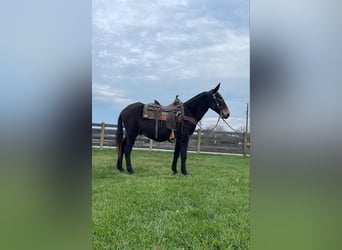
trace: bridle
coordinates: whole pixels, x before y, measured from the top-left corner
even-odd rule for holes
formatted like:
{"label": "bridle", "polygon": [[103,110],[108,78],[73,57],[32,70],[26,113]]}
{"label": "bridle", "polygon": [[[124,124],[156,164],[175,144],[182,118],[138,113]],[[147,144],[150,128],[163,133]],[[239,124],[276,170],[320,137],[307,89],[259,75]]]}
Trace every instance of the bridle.
{"label": "bridle", "polygon": [[[206,130],[213,131],[217,126],[221,118],[224,122],[222,110],[218,100],[219,99],[216,95],[216,93],[211,93],[212,97],[214,100],[217,107],[220,112],[220,116],[219,114],[216,124],[211,128]],[[199,122],[197,125],[197,127],[198,125],[201,130],[204,130],[200,124]]]}
{"label": "bridle", "polygon": [[216,95],[216,93],[213,93],[212,96],[215,102],[217,107],[220,112],[220,118],[223,118],[223,115],[221,107],[219,103],[218,98]]}
{"label": "bridle", "polygon": [[[208,130],[212,130],[216,128],[218,124],[220,119],[223,118],[223,113],[221,107],[221,105],[219,103],[219,97],[216,96],[216,93],[211,93],[212,97],[214,100],[217,107],[220,112],[218,119],[214,127]],[[198,121],[194,118],[192,116],[182,115],[183,116],[179,117],[179,120],[177,121],[182,122],[180,121],[185,120],[190,122],[196,126],[197,124],[203,131],[203,129],[199,123],[197,123],[201,121]]]}

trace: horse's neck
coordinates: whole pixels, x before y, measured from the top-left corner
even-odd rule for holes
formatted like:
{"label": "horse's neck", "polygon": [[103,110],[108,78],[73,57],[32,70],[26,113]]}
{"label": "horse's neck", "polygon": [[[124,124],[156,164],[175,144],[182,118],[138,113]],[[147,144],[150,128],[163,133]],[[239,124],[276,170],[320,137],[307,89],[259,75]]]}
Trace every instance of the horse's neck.
{"label": "horse's neck", "polygon": [[208,110],[209,108],[207,97],[206,95],[202,95],[197,98],[194,98],[184,103],[186,108],[190,113],[189,115],[193,116],[197,121],[200,121]]}

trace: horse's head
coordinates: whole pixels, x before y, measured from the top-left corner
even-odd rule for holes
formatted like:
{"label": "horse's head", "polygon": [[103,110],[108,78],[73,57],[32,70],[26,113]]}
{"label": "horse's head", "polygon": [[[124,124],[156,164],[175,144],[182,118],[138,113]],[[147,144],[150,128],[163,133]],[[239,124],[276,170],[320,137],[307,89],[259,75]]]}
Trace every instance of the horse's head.
{"label": "horse's head", "polygon": [[230,113],[230,112],[223,98],[218,91],[218,90],[220,86],[220,82],[215,88],[210,91],[209,92],[209,107],[213,110],[221,116],[219,117],[226,119],[229,117]]}

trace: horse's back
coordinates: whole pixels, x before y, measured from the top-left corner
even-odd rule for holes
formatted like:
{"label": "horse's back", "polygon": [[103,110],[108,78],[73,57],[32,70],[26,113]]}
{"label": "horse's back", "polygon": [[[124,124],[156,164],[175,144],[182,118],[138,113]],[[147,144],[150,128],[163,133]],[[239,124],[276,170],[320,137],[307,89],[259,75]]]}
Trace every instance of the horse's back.
{"label": "horse's back", "polygon": [[136,117],[134,116],[138,117],[138,115],[142,116],[142,112],[143,110],[144,104],[140,102],[138,102],[130,104],[124,108],[121,112],[121,116],[123,117],[128,116],[133,117],[131,116]]}

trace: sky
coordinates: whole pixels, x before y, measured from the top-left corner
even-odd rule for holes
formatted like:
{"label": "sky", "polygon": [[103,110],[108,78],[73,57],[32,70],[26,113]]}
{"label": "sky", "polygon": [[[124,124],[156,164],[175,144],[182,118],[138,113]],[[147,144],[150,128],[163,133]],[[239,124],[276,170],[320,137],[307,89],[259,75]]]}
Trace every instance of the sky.
{"label": "sky", "polygon": [[[249,100],[249,0],[176,0],[172,1],[134,0],[94,0],[92,26],[93,30],[92,67],[92,121],[115,124],[122,109],[129,104],[138,101],[145,103],[153,102],[156,98],[163,105],[171,104],[177,94],[183,102],[202,92],[211,90],[220,82],[221,86],[219,91],[225,100],[231,114],[227,121],[233,128],[238,129],[245,126],[246,106]],[[201,122],[202,128],[208,128],[216,123],[218,115],[210,109]],[[221,120],[219,126],[231,131]]]}

